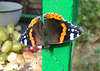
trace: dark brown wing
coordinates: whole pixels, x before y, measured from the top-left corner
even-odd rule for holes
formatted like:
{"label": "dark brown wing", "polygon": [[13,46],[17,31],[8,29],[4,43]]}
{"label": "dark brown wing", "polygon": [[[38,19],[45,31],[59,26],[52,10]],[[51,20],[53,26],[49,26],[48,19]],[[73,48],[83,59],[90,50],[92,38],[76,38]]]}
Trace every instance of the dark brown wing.
{"label": "dark brown wing", "polygon": [[44,15],[44,22],[46,26],[48,31],[48,35],[50,39],[50,44],[57,44],[65,42],[72,40],[73,40],[78,37],[80,36],[80,35],[83,31],[84,30],[80,27],[73,25],[69,22],[67,21],[63,21],[65,20],[58,18],[62,16],[58,15],[57,13],[56,16],[52,16],[56,14],[53,13],[48,13],[50,14]]}
{"label": "dark brown wing", "polygon": [[37,17],[33,19],[24,33],[20,36],[19,41],[20,42],[25,45],[34,46],[36,46],[43,45],[42,41],[41,32],[43,25],[41,18],[42,17]]}
{"label": "dark brown wing", "polygon": [[48,35],[50,39],[50,44],[55,44],[59,43],[59,38],[61,31],[62,33],[62,28],[60,24],[61,22],[61,20],[49,19],[44,19],[44,22],[46,26],[48,31]]}

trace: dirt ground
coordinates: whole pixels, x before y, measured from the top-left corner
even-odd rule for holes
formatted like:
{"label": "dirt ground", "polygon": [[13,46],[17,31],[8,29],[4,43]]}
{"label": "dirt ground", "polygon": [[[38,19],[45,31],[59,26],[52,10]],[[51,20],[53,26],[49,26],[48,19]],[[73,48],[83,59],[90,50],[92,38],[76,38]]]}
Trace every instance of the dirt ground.
{"label": "dirt ground", "polygon": [[[100,50],[100,37],[99,39],[92,43],[88,42],[82,42],[79,44],[76,43],[75,45],[73,57],[72,67],[72,71],[100,71],[100,53],[99,48]],[[99,52],[97,53],[95,53],[98,49]]]}

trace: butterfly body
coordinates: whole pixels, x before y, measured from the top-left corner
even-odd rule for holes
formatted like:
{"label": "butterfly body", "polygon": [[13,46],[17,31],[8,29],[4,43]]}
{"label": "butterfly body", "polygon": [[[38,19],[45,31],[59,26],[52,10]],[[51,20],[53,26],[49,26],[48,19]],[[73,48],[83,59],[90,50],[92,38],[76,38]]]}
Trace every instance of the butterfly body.
{"label": "butterfly body", "polygon": [[73,40],[78,37],[82,34],[83,30],[82,28],[71,24],[70,22],[64,20],[62,16],[55,13],[48,13],[44,15],[44,25],[41,19],[41,17],[37,17],[33,19],[24,33],[20,36],[19,41],[20,42],[25,45],[34,46],[40,46],[40,45],[44,46],[44,48],[48,50],[48,48],[49,48],[51,44],[59,44],[64,43],[68,41]]}
{"label": "butterfly body", "polygon": [[49,38],[51,37],[48,36],[48,32],[46,27],[44,23],[42,30],[42,32],[43,36],[42,34],[43,45],[45,49],[47,49],[51,46],[49,45],[50,43],[50,39]]}

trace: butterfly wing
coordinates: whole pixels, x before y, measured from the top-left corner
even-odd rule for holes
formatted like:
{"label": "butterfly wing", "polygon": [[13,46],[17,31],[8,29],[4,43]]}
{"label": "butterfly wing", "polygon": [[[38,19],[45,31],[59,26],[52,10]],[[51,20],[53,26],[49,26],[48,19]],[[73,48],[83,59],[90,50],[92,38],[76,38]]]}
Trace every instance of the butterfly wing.
{"label": "butterfly wing", "polygon": [[37,17],[33,19],[26,30],[19,38],[19,42],[25,45],[34,46],[44,45],[42,43],[41,30],[43,26],[43,24],[41,18],[42,17]]}
{"label": "butterfly wing", "polygon": [[54,19],[44,19],[44,22],[46,26],[48,31],[48,35],[50,40],[51,41],[49,42],[54,44],[59,42],[58,39],[60,35],[62,29],[63,28],[58,26],[60,26],[60,22],[62,22]]}
{"label": "butterfly wing", "polygon": [[62,28],[63,26],[62,31],[59,38],[60,43],[68,41],[73,40],[80,36],[83,32],[83,29],[81,27],[77,26],[74,25],[67,21],[63,21],[61,22],[61,26]]}
{"label": "butterfly wing", "polygon": [[62,25],[59,24],[62,22],[63,19],[64,21],[63,17],[55,13],[48,13],[44,15],[44,22],[46,26],[48,31],[48,35],[50,39],[50,44],[55,44],[59,43],[59,39],[58,41],[61,31],[62,33],[62,27],[58,27]]}
{"label": "butterfly wing", "polygon": [[64,21],[64,18],[63,20],[62,16],[59,15],[54,13],[51,13],[44,15],[44,22],[46,26],[48,31],[48,35],[50,39],[50,44],[57,44],[65,42],[72,40],[73,40],[78,37],[79,37],[79,36],[83,31],[81,27],[75,26],[68,22],[69,21]]}

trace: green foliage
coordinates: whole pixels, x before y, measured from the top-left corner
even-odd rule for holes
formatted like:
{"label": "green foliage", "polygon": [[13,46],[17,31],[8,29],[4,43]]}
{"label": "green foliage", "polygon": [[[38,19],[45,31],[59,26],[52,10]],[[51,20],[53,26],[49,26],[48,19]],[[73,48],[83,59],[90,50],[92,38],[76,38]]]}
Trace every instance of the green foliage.
{"label": "green foliage", "polygon": [[[78,13],[79,11],[78,18],[78,22],[79,26],[81,26],[84,30],[86,32],[84,32],[82,37],[81,36],[81,40],[83,37],[83,39],[88,40],[89,39],[88,36],[92,36],[96,34],[100,34],[99,29],[100,31],[100,1],[98,0],[79,0],[79,9]],[[91,35],[88,34],[89,32],[90,34]]]}
{"label": "green foliage", "polygon": [[[79,26],[81,26],[84,30],[85,31],[82,37],[78,39],[84,40],[84,39],[88,41],[91,48],[91,46],[92,42],[90,41],[91,37],[97,34],[99,34],[100,36],[100,1],[98,0],[79,0],[79,12],[78,10],[79,14],[78,21]],[[95,71],[96,69],[100,69],[99,65],[100,67],[100,47],[99,47],[93,51],[89,50],[86,50],[86,52],[94,52],[92,53],[85,59],[81,57],[80,56],[80,60],[82,61],[83,68],[84,67],[86,66],[88,71],[89,71],[91,67],[95,67]],[[97,59],[96,62],[92,63],[91,60],[92,58],[96,58]],[[94,38],[95,40],[95,37]]]}
{"label": "green foliage", "polygon": [[[75,65],[77,70],[73,69],[73,71],[100,71],[100,46],[96,47],[94,45],[94,50],[92,47],[93,44],[91,43],[95,43],[93,41],[98,37],[99,40],[100,38],[100,0],[79,0],[79,9],[78,13],[79,11],[78,16],[78,25],[82,27],[84,30],[84,32],[82,36],[77,39],[76,40],[77,50],[79,51],[80,55],[81,56],[77,56],[76,62]],[[83,45],[87,47],[85,48],[83,48],[79,46],[79,45],[83,46]],[[86,40],[89,44],[84,45],[86,42]],[[84,52],[80,52],[81,50],[85,50]],[[78,67],[77,65],[76,67],[76,63],[78,63]],[[73,61],[75,59],[74,57]],[[81,42],[82,41],[83,41],[85,42]],[[82,43],[82,45],[80,44]],[[88,47],[89,45],[89,49]]]}
{"label": "green foliage", "polygon": [[[71,70],[74,71],[99,71],[100,69],[100,50],[98,53],[97,49],[98,51],[100,48],[100,47],[95,50],[94,51],[92,54],[92,50],[87,50],[87,48],[85,52],[90,54],[87,55],[87,57],[83,57],[81,54],[79,57],[73,59],[74,61],[75,66],[74,67],[76,68]],[[94,52],[96,52],[97,50],[97,53]]]}
{"label": "green foliage", "polygon": [[97,50],[94,51],[95,54],[100,54],[100,45]]}
{"label": "green foliage", "polygon": [[[83,68],[84,67],[86,67],[87,71],[89,71],[93,68],[94,71],[98,71],[100,68],[100,56],[99,58],[100,54],[100,53],[98,54],[92,53],[94,54],[90,54],[86,59],[82,58],[81,59]],[[97,48],[97,50],[98,50],[98,49]],[[94,49],[94,51],[95,51],[95,50]],[[93,59],[95,60],[92,60]]]}

